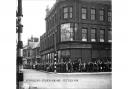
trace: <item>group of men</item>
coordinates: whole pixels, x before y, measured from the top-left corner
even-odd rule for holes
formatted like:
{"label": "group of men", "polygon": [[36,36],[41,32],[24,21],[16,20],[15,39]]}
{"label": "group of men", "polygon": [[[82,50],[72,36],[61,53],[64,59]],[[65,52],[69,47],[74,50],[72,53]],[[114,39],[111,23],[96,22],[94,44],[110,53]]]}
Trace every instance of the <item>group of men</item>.
{"label": "group of men", "polygon": [[49,72],[54,72],[56,69],[56,72],[63,73],[79,72],[111,72],[112,70],[112,66],[111,62],[107,61],[109,62],[104,62],[100,61],[99,63],[99,61],[84,63],[86,62],[82,63],[78,62],[74,62],[68,61],[70,62],[57,63],[56,65],[52,64],[47,64],[43,65],[39,64],[41,65],[34,65],[26,67],[27,68],[29,68],[37,70],[41,70]]}

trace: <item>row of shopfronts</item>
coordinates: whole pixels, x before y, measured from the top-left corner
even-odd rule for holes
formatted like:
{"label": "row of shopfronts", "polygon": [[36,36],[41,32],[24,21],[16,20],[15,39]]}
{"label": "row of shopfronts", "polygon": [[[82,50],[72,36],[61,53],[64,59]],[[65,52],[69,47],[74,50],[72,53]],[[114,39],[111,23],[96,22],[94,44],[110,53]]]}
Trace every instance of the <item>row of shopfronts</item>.
{"label": "row of shopfronts", "polygon": [[[82,62],[87,62],[85,63],[93,61],[97,58],[111,58],[111,44],[107,45],[105,48],[105,45],[103,49],[102,47],[100,48],[101,47],[96,48],[95,46],[97,45],[95,44],[96,45],[87,44],[85,49],[85,47],[82,47],[82,45],[79,45],[77,48],[76,46],[74,47],[73,48],[74,44],[71,46],[67,46],[67,47],[61,44],[57,51],[57,63],[70,62],[68,61],[72,62],[77,61],[84,63]],[[42,54],[41,57],[42,64],[53,64],[54,62],[54,52],[55,54],[54,48],[53,50],[49,50],[49,52],[47,51],[48,52],[43,52],[46,54]],[[92,47],[93,45],[93,49]]]}
{"label": "row of shopfronts", "polygon": [[[58,58],[57,62],[60,63],[61,62],[65,62],[72,61],[72,62],[76,60],[78,60],[82,62],[92,61],[90,60],[93,58],[101,58],[108,57],[111,53],[111,51],[109,50],[105,50],[107,51],[102,50],[96,51],[98,50],[93,50],[93,51],[89,49],[73,49],[69,50],[62,50],[57,52],[58,54]],[[43,63],[43,64],[50,63],[54,63],[54,52],[52,52],[47,54],[46,54],[41,57],[41,59]]]}

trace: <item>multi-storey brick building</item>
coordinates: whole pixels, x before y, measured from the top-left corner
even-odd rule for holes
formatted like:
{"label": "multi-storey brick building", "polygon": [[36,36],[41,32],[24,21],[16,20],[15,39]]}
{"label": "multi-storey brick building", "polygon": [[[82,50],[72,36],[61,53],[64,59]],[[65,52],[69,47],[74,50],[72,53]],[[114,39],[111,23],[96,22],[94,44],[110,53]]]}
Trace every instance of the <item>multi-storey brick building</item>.
{"label": "multi-storey brick building", "polygon": [[53,7],[49,10],[50,9],[45,10],[47,11],[46,19],[46,32],[40,37],[40,41],[41,59],[44,64],[51,63],[55,62],[54,61],[54,54],[56,49],[58,54],[58,59],[57,61],[58,63],[66,61],[72,61],[79,60],[80,62],[84,62],[93,61],[94,59],[101,58],[111,58],[111,41],[112,41],[111,37],[112,33],[111,24],[111,18],[112,14],[111,7],[111,0],[57,0]]}

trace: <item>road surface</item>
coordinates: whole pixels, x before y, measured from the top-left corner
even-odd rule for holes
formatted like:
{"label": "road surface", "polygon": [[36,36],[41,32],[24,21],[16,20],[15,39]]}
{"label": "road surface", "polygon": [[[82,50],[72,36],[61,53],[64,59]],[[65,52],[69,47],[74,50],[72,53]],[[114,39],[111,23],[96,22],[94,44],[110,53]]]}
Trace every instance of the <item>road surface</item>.
{"label": "road surface", "polygon": [[112,89],[112,83],[111,78],[112,80],[111,76],[112,76],[110,72],[94,73],[50,73],[37,71],[33,70],[25,69],[23,70],[24,74],[24,81],[23,85],[24,89]]}

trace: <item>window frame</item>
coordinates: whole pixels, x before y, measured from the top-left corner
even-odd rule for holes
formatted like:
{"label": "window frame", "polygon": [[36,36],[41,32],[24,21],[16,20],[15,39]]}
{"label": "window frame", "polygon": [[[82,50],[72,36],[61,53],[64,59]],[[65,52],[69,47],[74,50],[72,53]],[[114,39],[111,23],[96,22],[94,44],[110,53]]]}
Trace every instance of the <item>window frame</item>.
{"label": "window frame", "polygon": [[107,15],[108,16],[107,21],[110,22],[112,21],[112,11],[110,10],[108,10]]}
{"label": "window frame", "polygon": [[[63,7],[63,19],[72,19],[73,17],[73,7],[71,6],[66,6],[68,7]],[[67,9],[67,11],[64,10]],[[66,17],[65,18],[65,16],[66,16]]]}
{"label": "window frame", "polygon": [[[96,32],[96,28],[91,28],[91,35],[90,33],[91,38],[91,42],[96,42]],[[92,38],[92,34],[95,34],[94,35],[95,38],[93,40]],[[92,32],[92,30],[95,30],[95,33],[93,33]]]}
{"label": "window frame", "polygon": [[[104,11],[105,13],[104,9],[100,9],[99,12],[99,19],[100,21],[104,21]],[[101,12],[101,11],[103,11],[102,15]],[[101,20],[101,18],[102,18],[102,19]]]}
{"label": "window frame", "polygon": [[[84,27],[81,29],[81,35],[82,33],[81,37],[82,35],[82,39],[80,40],[87,42],[88,40],[88,29]],[[85,30],[83,34],[83,29],[86,29],[86,32]],[[85,39],[85,41],[83,38],[85,35],[86,36]],[[83,36],[83,35],[84,35],[84,36]]]}
{"label": "window frame", "polygon": [[[110,29],[108,29],[108,42],[112,42],[112,30]],[[110,36],[111,36],[109,40],[109,30],[111,32]]]}
{"label": "window frame", "polygon": [[[82,7],[81,10],[81,18],[82,20],[86,20],[87,18],[87,8],[86,7]],[[86,10],[86,12],[83,12],[83,10]],[[85,16],[85,18],[82,17]]]}
{"label": "window frame", "polygon": [[69,8],[69,17],[70,19],[73,18],[73,7],[71,5]]}
{"label": "window frame", "polygon": [[[68,7],[64,7],[63,10],[63,17],[64,19],[68,19]],[[66,11],[64,10],[67,9]],[[66,16],[66,17],[65,18],[65,16]]]}
{"label": "window frame", "polygon": [[[90,10],[91,15],[89,16],[91,16],[91,20],[96,20],[96,12],[96,8],[91,8],[91,12]],[[92,9],[93,11],[94,9],[95,13],[92,13]],[[94,18],[92,18],[93,15]]]}
{"label": "window frame", "polygon": [[[105,29],[100,29],[100,42],[105,42]],[[102,30],[103,32],[103,33],[102,35],[101,32]],[[104,37],[102,38],[101,39],[101,35]]]}
{"label": "window frame", "polygon": [[[64,41],[73,41],[74,40],[74,28],[73,27],[74,27],[74,24],[73,23],[65,23],[60,25],[61,26],[60,28],[61,29],[61,42],[64,42]],[[70,24],[70,27],[67,28],[71,30],[67,30],[67,29],[62,29],[62,26],[67,24],[67,25]],[[69,36],[66,35],[69,35]],[[72,31],[71,31],[72,30]],[[68,38],[67,38],[68,37]]]}

